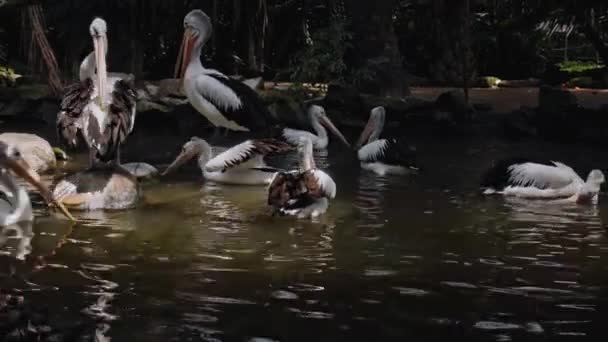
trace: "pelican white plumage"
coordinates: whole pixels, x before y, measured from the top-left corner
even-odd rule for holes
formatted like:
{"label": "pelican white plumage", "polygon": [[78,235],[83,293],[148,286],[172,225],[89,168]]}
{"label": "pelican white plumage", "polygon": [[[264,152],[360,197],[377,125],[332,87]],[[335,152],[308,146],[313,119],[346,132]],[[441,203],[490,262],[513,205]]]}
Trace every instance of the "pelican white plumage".
{"label": "pelican white plumage", "polygon": [[251,139],[235,146],[213,157],[212,147],[204,140],[193,136],[183,147],[181,153],[163,173],[163,176],[173,172],[187,162],[196,158],[205,179],[219,183],[239,185],[268,185],[277,170],[268,166],[263,159],[268,155],[286,152],[292,149],[290,145],[271,139]]}
{"label": "pelican white plumage", "polygon": [[302,138],[306,138],[312,141],[314,149],[321,150],[326,149],[329,142],[329,138],[325,126],[346,145],[350,148],[350,144],[340,131],[336,127],[327,115],[325,110],[322,106],[316,105],[311,105],[308,110],[308,119],[315,133],[309,132],[304,130],[300,130],[289,128],[283,128],[282,137],[291,144],[297,145]]}
{"label": "pelican white plumage", "polygon": [[385,108],[380,106],[372,109],[370,115],[368,122],[361,134],[357,144],[359,160],[363,169],[371,171],[382,176],[389,174],[401,175],[410,173],[417,170],[415,151],[404,140],[397,138],[380,138],[384,127],[386,112]]}
{"label": "pelican white plumage", "polygon": [[136,94],[127,81],[117,77],[107,77],[106,56],[108,50],[107,29],[106,22],[100,18],[95,18],[88,29],[93,40],[94,50],[83,61],[80,68],[80,81],[67,87],[57,119],[57,127],[60,137],[64,139],[67,144],[74,147],[78,145],[82,136],[90,151],[90,166],[97,164],[119,164],[120,160],[119,148],[134,128],[136,112]]}
{"label": "pelican white plumage", "polygon": [[604,174],[599,170],[592,170],[585,181],[570,167],[560,162],[553,161],[543,162],[522,158],[513,158],[500,161],[485,173],[481,184],[485,194],[492,194],[497,193],[509,196],[532,199],[543,199],[547,200],[562,199],[581,204],[588,203],[597,203],[600,186],[605,180]]}
{"label": "pelican white plumage", "polygon": [[315,218],[325,213],[329,206],[329,200],[334,199],[337,191],[337,187],[334,181],[328,174],[321,170],[316,168],[313,156],[313,144],[311,140],[306,138],[301,138],[298,147],[301,158],[299,169],[287,172],[278,172],[274,177],[268,189],[268,204],[272,206],[277,212],[283,215],[297,216],[299,218]]}
{"label": "pelican white plumage", "polygon": [[30,221],[34,218],[30,199],[26,190],[19,185],[11,173],[11,171],[25,180],[36,188],[47,202],[55,204],[67,218],[74,220],[70,214],[61,204],[54,200],[52,195],[45,185],[41,183],[38,174],[33,170],[29,166],[22,158],[18,149],[14,146],[0,142],[0,226],[8,226],[19,222]]}

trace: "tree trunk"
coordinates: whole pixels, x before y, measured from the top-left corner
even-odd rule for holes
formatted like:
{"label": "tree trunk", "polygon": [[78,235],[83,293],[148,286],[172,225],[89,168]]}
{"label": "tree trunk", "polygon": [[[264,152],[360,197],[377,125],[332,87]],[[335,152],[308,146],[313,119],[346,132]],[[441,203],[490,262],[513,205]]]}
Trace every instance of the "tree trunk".
{"label": "tree trunk", "polygon": [[474,55],[467,47],[467,0],[437,0],[432,2],[432,42],[433,46],[432,53],[432,59],[429,66],[429,71],[433,79],[441,84],[459,86],[463,85],[465,79],[470,82],[476,77]]}
{"label": "tree trunk", "polygon": [[352,18],[353,50],[349,58],[349,66],[359,73],[369,75],[359,80],[355,80],[359,89],[368,93],[384,96],[401,97],[410,94],[407,82],[407,76],[402,66],[402,62],[397,39],[394,31],[392,17],[398,0],[379,0],[375,1],[345,0],[346,7]]}

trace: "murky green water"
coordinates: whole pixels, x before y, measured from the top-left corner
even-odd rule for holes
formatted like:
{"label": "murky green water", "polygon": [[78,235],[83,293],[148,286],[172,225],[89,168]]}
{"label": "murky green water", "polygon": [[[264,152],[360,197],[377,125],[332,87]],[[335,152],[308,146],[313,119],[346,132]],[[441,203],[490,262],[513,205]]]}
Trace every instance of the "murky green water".
{"label": "murky green water", "polygon": [[138,209],[124,212],[78,214],[83,222],[74,227],[41,211],[33,227],[22,226],[21,238],[1,239],[0,288],[22,295],[26,304],[42,309],[52,324],[77,336],[96,336],[101,341],[196,341],[203,340],[266,341],[405,340],[424,341],[473,340],[493,341],[526,340],[603,340],[608,302],[608,242],[602,218],[608,210],[608,198],[601,196],[599,207],[549,206],[481,197],[477,192],[478,177],[492,159],[515,154],[559,159],[586,172],[592,167],[608,168],[608,160],[598,148],[530,143],[513,144],[457,141],[436,143],[430,140],[417,143],[422,171],[417,177],[379,178],[359,171],[356,162],[338,146],[319,161],[337,181],[339,193],[326,216],[315,222],[269,216],[263,188],[204,185],[197,170],[191,168],[168,180],[144,184],[145,200]]}

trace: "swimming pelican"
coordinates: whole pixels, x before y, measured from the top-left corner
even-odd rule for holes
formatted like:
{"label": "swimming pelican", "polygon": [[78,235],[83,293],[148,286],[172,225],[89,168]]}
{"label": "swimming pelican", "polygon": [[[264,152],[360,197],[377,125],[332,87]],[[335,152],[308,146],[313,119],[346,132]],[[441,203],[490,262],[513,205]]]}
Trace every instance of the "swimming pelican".
{"label": "swimming pelican", "polygon": [[60,180],[56,185],[53,191],[53,195],[56,199],[67,207],[79,210],[120,210],[134,208],[140,196],[140,191],[138,182],[136,177],[127,170],[118,165],[101,168],[95,168],[71,174]]}
{"label": "swimming pelican", "polygon": [[329,200],[335,198],[337,189],[336,185],[332,178],[325,172],[316,168],[313,156],[313,144],[310,139],[302,138],[299,143],[298,148],[301,157],[300,168],[297,170],[286,172],[278,172],[274,177],[268,189],[268,204],[272,206],[276,212],[285,215],[296,216],[299,218],[315,218],[325,213],[329,205]]}
{"label": "swimming pelican", "polygon": [[418,170],[416,166],[416,158],[414,149],[401,139],[397,138],[381,138],[382,133],[385,121],[386,112],[384,107],[379,106],[372,109],[370,115],[368,122],[361,134],[357,144],[359,160],[363,169],[371,171],[379,175],[383,176],[387,174],[402,175]]}
{"label": "swimming pelican", "polygon": [[62,212],[65,216],[74,222],[74,219],[62,204],[54,200],[49,190],[40,182],[38,174],[30,168],[28,164],[24,161],[18,149],[14,146],[0,142],[0,226],[6,226],[25,221],[33,221],[33,214],[30,199],[26,190],[17,183],[10,171],[21,177],[36,188],[47,202],[55,204]]}
{"label": "swimming pelican", "polygon": [[66,140],[67,144],[73,147],[77,146],[81,135],[89,148],[90,162],[91,168],[96,164],[118,164],[120,160],[119,148],[133,129],[135,121],[136,109],[136,94],[128,83],[118,77],[108,77],[106,67],[106,56],[108,48],[106,21],[100,18],[95,18],[89,28],[95,49],[83,61],[80,68],[80,81],[67,87],[57,119],[57,127],[60,137]]}
{"label": "swimming pelican", "polygon": [[322,106],[316,105],[311,105],[308,110],[308,117],[311,125],[316,134],[307,131],[288,128],[284,128],[282,134],[283,138],[288,142],[294,145],[297,145],[301,138],[309,138],[313,143],[313,149],[322,150],[327,148],[329,140],[326,127],[346,145],[350,148],[350,144],[340,131],[335,126],[327,115],[325,110]]}
{"label": "swimming pelican", "polygon": [[205,140],[194,136],[183,147],[182,151],[169,167],[164,171],[163,176],[171,173],[195,157],[205,179],[219,183],[241,185],[268,185],[277,170],[266,165],[264,159],[267,155],[281,153],[292,150],[290,145],[271,139],[251,139],[235,146],[213,157],[212,148]]}
{"label": "swimming pelican", "polygon": [[549,162],[542,162],[521,158],[513,158],[500,161],[485,173],[481,184],[485,194],[499,193],[508,196],[533,199],[564,199],[581,204],[586,203],[597,203],[600,186],[605,180],[604,174],[599,170],[592,170],[585,181],[570,167],[562,163],[553,161]]}

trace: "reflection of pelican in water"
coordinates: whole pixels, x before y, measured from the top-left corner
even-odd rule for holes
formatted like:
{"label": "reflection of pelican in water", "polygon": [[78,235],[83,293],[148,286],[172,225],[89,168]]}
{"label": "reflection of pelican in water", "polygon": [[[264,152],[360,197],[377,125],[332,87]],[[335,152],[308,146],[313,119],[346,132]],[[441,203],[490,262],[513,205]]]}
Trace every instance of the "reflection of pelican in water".
{"label": "reflection of pelican in water", "polygon": [[61,204],[54,200],[49,190],[40,181],[39,175],[29,167],[16,147],[0,142],[0,226],[5,226],[24,221],[32,221],[34,217],[32,211],[31,202],[26,190],[17,183],[10,171],[21,177],[34,186],[48,202],[56,204],[63,213],[65,215],[72,220],[74,220],[70,214]]}
{"label": "reflection of pelican in water", "polygon": [[547,205],[546,201],[541,202],[532,200],[515,197],[506,197],[505,199],[509,208],[509,217],[511,221],[528,222],[536,222],[540,224],[549,226],[559,224],[568,224],[586,222],[592,225],[600,225],[599,210],[594,206],[578,206],[574,203],[570,202],[563,205]]}
{"label": "reflection of pelican in water", "polygon": [[378,226],[382,226],[383,222],[379,221],[384,211],[384,199],[387,182],[386,178],[379,178],[370,173],[362,173],[359,178],[358,183],[358,187],[353,204],[363,215],[368,225]]}
{"label": "reflection of pelican in water", "polygon": [[[23,260],[32,252],[31,242],[34,236],[32,228],[32,221],[26,221],[2,227],[0,233],[0,248],[4,249],[10,245],[10,250],[9,254],[16,259]],[[10,242],[16,242],[15,246]]]}

